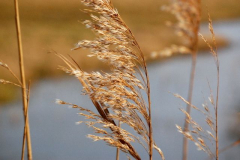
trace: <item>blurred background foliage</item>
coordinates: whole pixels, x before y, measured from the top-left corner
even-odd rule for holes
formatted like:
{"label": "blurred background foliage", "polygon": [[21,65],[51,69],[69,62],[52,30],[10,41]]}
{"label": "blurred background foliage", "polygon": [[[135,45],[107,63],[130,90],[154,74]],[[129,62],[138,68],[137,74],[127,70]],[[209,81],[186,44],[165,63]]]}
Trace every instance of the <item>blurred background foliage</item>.
{"label": "blurred background foliage", "polygon": [[[20,13],[24,56],[27,78],[34,81],[46,77],[56,77],[63,72],[57,70],[58,65],[63,63],[59,59],[48,52],[55,51],[62,54],[70,54],[80,65],[83,69],[90,70],[95,69],[100,67],[104,69],[104,67],[100,62],[93,58],[86,58],[86,50],[76,51],[69,51],[79,40],[93,38],[93,34],[82,25],[81,21],[88,18],[88,15],[82,12],[83,7],[79,0],[63,1],[65,0],[53,0],[49,1],[43,0],[20,0]],[[165,26],[165,21],[174,21],[174,17],[168,13],[161,11],[161,6],[169,3],[169,0],[149,0],[145,1],[127,0],[112,0],[115,6],[131,29],[136,37],[146,56],[153,51],[159,51],[171,44],[180,42],[174,33],[172,29]],[[6,63],[18,74],[18,67],[17,46],[14,16],[14,8],[13,1],[5,0],[1,0],[0,5],[0,60]],[[238,18],[240,15],[240,5],[239,0],[211,0],[212,1],[202,0],[203,16],[202,21],[207,21],[207,7],[213,20],[218,20]],[[14,87],[7,85],[0,85],[0,104],[4,103],[15,97],[18,93]],[[2,68],[0,68],[0,79],[12,80],[11,76]],[[219,43],[223,45],[226,44],[226,40],[219,38]],[[200,49],[206,49],[206,47],[200,43]]]}

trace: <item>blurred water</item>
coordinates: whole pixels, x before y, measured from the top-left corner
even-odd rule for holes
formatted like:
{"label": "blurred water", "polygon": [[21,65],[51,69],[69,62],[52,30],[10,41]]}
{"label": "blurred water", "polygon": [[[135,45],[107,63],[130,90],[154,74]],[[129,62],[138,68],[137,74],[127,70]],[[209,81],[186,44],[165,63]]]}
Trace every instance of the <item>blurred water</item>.
{"label": "blurred water", "polygon": [[[75,122],[83,119],[76,114],[78,110],[56,105],[54,102],[56,98],[78,104],[85,107],[94,108],[88,98],[81,95],[81,86],[78,81],[72,78],[52,79],[46,79],[32,87],[29,114],[31,130],[33,154],[35,160],[75,160],[79,159],[84,160],[91,160],[95,159],[102,160],[110,160],[115,158],[115,149],[107,146],[102,142],[93,142],[85,136],[93,131],[84,125],[75,125]],[[164,62],[152,64],[148,66],[150,76],[153,113],[153,120],[154,136],[157,143],[164,153],[167,160],[172,160],[181,159],[182,145],[182,135],[176,131],[175,124],[183,125],[184,115],[177,109],[182,106],[185,107],[185,104],[168,92],[177,93],[187,98],[191,60],[190,56],[171,58]],[[230,46],[226,48],[219,50],[220,68],[219,128],[220,148],[233,142],[235,138],[229,138],[229,128],[234,120],[234,115],[237,105],[239,108],[240,82],[240,74],[239,70],[240,66],[240,35],[240,20],[220,22],[214,24],[216,34],[222,35],[230,40]],[[9,160],[20,159],[21,153],[23,126],[23,120],[21,106],[21,102],[17,102],[6,105],[0,108],[0,160]],[[200,106],[204,101],[203,96],[209,97],[208,79],[214,92],[216,88],[216,68],[213,59],[209,53],[203,53],[198,55],[198,59],[196,71],[196,77],[193,102],[196,106]],[[200,151],[197,151],[195,145],[190,142],[189,155],[189,159],[198,160],[206,159],[206,154]],[[221,159],[239,160],[240,152],[239,147],[235,147],[220,156]],[[204,120],[202,115],[197,113],[193,112],[192,117],[198,118]],[[121,154],[121,159],[126,159],[124,154]],[[206,26],[202,26],[203,30],[206,30]],[[155,159],[159,158],[155,152]],[[201,125],[206,126],[204,121]]]}

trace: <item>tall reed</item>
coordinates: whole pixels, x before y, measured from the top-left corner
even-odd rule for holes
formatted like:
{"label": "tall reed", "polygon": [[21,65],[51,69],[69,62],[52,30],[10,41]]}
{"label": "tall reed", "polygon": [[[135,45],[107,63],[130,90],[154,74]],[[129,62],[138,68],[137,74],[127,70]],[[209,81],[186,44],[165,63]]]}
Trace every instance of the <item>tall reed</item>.
{"label": "tall reed", "polygon": [[[26,88],[26,84],[24,66],[23,53],[22,48],[21,31],[20,26],[19,9],[18,4],[18,0],[14,0],[15,12],[15,22],[17,34],[18,49],[19,57],[19,66],[21,79],[22,89],[22,94],[23,108],[23,112],[25,119],[24,117],[26,127],[26,131],[25,133],[25,128],[24,131],[24,138],[26,133],[26,135],[27,139],[27,141],[28,155],[28,159],[31,160],[32,158],[32,152],[31,141],[29,124],[27,108],[28,106]],[[23,147],[22,159],[24,159],[24,153],[25,143],[25,139],[23,139]]]}
{"label": "tall reed", "polygon": [[[147,68],[144,56],[139,45],[131,31],[122,19],[110,0],[82,0],[81,2],[91,9],[85,9],[84,12],[89,13],[92,20],[85,20],[83,23],[86,27],[91,29],[98,37],[93,40],[85,40],[78,42],[76,46],[73,50],[84,48],[90,49],[91,53],[88,57],[96,57],[101,61],[109,65],[110,73],[100,72],[95,72],[89,73],[82,70],[74,61],[70,61],[60,54],[56,54],[68,65],[68,68],[60,67],[66,72],[76,76],[82,85],[84,93],[89,96],[98,112],[97,114],[89,110],[76,105],[59,100],[57,100],[57,103],[70,105],[74,108],[78,108],[82,111],[86,112],[89,114],[79,113],[92,121],[87,121],[86,124],[94,129],[96,133],[102,134],[104,136],[89,135],[87,136],[95,141],[102,140],[111,146],[119,148],[122,151],[129,154],[134,158],[139,160],[142,158],[131,143],[136,141],[145,148],[150,160],[152,160],[152,156],[153,148],[155,148],[164,159],[163,153],[156,145],[153,140],[152,133],[151,103],[150,96],[150,86]],[[137,136],[122,128],[117,126],[115,121],[119,121],[124,126],[128,126],[132,128],[138,136]],[[146,94],[147,98],[147,104],[145,101],[142,94]],[[102,129],[93,125],[100,124]],[[110,128],[111,131],[104,130],[103,128]]]}
{"label": "tall reed", "polygon": [[214,58],[216,66],[217,72],[217,89],[216,93],[215,108],[215,128],[216,144],[215,146],[216,150],[216,160],[217,160],[220,158],[218,157],[219,153],[219,146],[218,129],[218,111],[219,95],[220,78],[220,69],[218,56],[217,49],[217,44],[215,34],[213,28],[212,20],[211,19],[210,14],[208,14],[209,26],[209,30],[211,34],[212,38],[213,45],[212,45],[201,35],[202,38],[209,47],[211,53]]}
{"label": "tall reed", "polygon": [[[209,47],[211,53],[214,58],[216,66],[217,72],[217,83],[216,81],[217,88],[216,93],[216,97],[215,101],[209,84],[210,92],[209,103],[213,106],[211,109],[207,103],[203,104],[203,109],[201,109],[195,106],[191,103],[183,98],[182,96],[175,94],[176,97],[179,98],[184,101],[187,105],[203,114],[205,117],[205,121],[207,124],[211,129],[211,131],[202,128],[191,116],[186,110],[182,109],[180,109],[186,116],[186,123],[187,123],[191,126],[191,130],[186,131],[176,124],[176,128],[177,127],[179,132],[183,134],[186,139],[193,141],[200,151],[201,150],[202,150],[207,153],[210,157],[210,158],[214,157],[217,160],[219,159],[219,147],[218,126],[218,112],[219,90],[219,63],[217,51],[217,47],[215,35],[213,30],[212,21],[209,15],[209,29],[212,36],[212,39],[213,45],[212,45],[200,34],[201,37]],[[213,142],[215,143],[215,153],[211,150],[206,141]],[[210,110],[214,110],[214,115],[211,114]]]}
{"label": "tall reed", "polygon": [[[192,61],[190,77],[189,84],[188,97],[188,101],[191,105],[192,101],[192,97],[194,85],[195,76],[197,59],[198,43],[198,35],[201,17],[201,0],[173,0],[169,6],[164,6],[163,9],[164,10],[174,15],[177,20],[177,23],[173,25],[171,22],[167,23],[170,26],[174,28],[177,34],[177,35],[186,43],[180,46],[174,46],[174,48],[166,49],[164,50],[171,53],[178,52],[184,54],[189,53],[192,57]],[[183,137],[183,147],[182,160],[187,160],[188,152],[188,139],[185,137]],[[187,115],[185,118],[184,129],[186,133],[189,129],[189,123],[187,123]],[[188,105],[186,110],[189,115],[191,112],[191,107],[192,106]]]}

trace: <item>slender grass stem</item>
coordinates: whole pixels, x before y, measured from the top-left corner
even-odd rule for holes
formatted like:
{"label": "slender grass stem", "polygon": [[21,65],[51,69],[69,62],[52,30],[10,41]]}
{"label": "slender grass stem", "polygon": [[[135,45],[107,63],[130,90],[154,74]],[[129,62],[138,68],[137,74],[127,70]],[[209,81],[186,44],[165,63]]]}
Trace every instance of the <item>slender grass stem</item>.
{"label": "slender grass stem", "polygon": [[[148,107],[149,111],[149,159],[152,160],[153,146],[153,138],[152,134],[153,136],[152,125],[152,121],[151,110],[151,106],[150,91],[150,83],[149,79],[148,72],[146,72],[147,81],[148,95],[148,101],[149,109]],[[146,63],[145,60],[144,62]],[[146,64],[145,65],[146,67]]]}
{"label": "slender grass stem", "polygon": [[[26,142],[25,144],[27,132],[27,128],[26,125],[27,127],[26,123],[25,123],[24,128],[23,140],[22,147],[22,153],[21,160],[24,160],[25,146]],[[26,117],[25,115],[25,122],[27,121],[28,121],[28,109],[29,105],[30,93],[30,84],[29,82],[27,97],[27,107],[25,113]]]}
{"label": "slender grass stem", "polygon": [[219,65],[218,56],[217,58],[217,88],[216,103],[216,108],[215,112],[216,120],[216,160],[220,159],[219,158],[219,146],[218,131],[218,108],[219,94],[219,82],[220,84],[219,80],[220,82],[219,78],[220,80],[219,75]]}
{"label": "slender grass stem", "polygon": [[[190,116],[191,111],[191,107],[190,104],[192,104],[192,100],[194,85],[196,69],[197,58],[198,46],[198,36],[199,28],[201,17],[201,0],[198,0],[196,4],[197,5],[196,7],[198,11],[198,16],[196,17],[196,21],[194,24],[194,28],[193,26],[195,37],[194,35],[194,39],[192,41],[192,47],[191,45],[192,51],[192,61],[191,72],[189,86],[188,96],[188,100],[189,104],[188,103],[186,111]],[[187,160],[188,158],[188,141],[187,137],[184,136],[183,141],[183,155],[182,160]],[[189,130],[189,123],[185,120],[187,120],[187,116],[185,117],[184,128],[184,132],[188,132]]]}
{"label": "slender grass stem", "polygon": [[216,63],[217,73],[217,90],[216,97],[215,116],[216,121],[215,125],[215,127],[216,133],[215,131],[216,141],[216,160],[220,159],[219,158],[219,146],[218,129],[218,111],[219,95],[220,73],[220,69],[218,55],[216,39],[215,34],[213,28],[212,20],[208,11],[209,27],[209,29],[211,33],[213,45],[213,46],[212,48],[209,44],[211,51],[211,52],[214,58]]}
{"label": "slender grass stem", "polygon": [[[192,55],[192,62],[191,71],[189,87],[188,95],[188,99],[189,105],[188,103],[187,108],[186,110],[189,115],[191,112],[191,108],[190,104],[192,104],[192,97],[194,85],[195,76],[196,68],[197,54],[196,50]],[[187,160],[188,152],[188,140],[184,135],[183,142],[183,158],[181,159],[186,160]],[[187,120],[187,115],[185,118],[184,128],[184,132],[188,132],[189,128],[189,123],[187,123],[186,118]]]}
{"label": "slender grass stem", "polygon": [[15,20],[17,35],[18,46],[19,60],[19,64],[20,72],[22,87],[22,94],[23,108],[23,112],[26,122],[25,120],[26,130],[27,143],[28,155],[28,159],[31,160],[32,160],[32,149],[31,144],[30,131],[28,117],[26,113],[27,113],[27,97],[26,88],[25,75],[24,66],[23,53],[22,48],[21,31],[20,26],[19,9],[18,0],[14,0],[15,12]]}
{"label": "slender grass stem", "polygon": [[[116,151],[116,160],[119,160],[119,156],[120,152],[119,146]],[[121,127],[121,122],[119,120],[118,125],[118,127]]]}

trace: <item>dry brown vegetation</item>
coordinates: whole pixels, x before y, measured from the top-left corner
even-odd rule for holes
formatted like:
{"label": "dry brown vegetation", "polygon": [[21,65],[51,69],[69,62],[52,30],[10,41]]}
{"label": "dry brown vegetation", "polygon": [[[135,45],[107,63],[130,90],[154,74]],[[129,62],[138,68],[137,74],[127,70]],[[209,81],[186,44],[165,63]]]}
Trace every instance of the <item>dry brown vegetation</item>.
{"label": "dry brown vegetation", "polygon": [[[56,103],[70,106],[80,110],[79,114],[83,116],[88,120],[83,123],[93,128],[96,134],[90,134],[87,136],[95,141],[103,140],[109,145],[118,149],[127,154],[128,159],[134,158],[138,160],[142,159],[140,155],[132,143],[137,143],[143,147],[149,157],[149,160],[153,160],[153,149],[157,150],[162,159],[165,160],[164,154],[154,141],[152,125],[151,107],[150,84],[146,61],[149,57],[150,48],[155,49],[152,45],[161,50],[163,46],[157,45],[161,36],[165,35],[161,33],[169,29],[163,29],[161,22],[157,25],[161,32],[157,32],[156,24],[149,22],[157,19],[153,15],[155,10],[149,12],[146,8],[151,7],[150,2],[155,3],[153,1],[149,1],[136,5],[131,1],[122,2],[115,5],[120,7],[120,11],[124,12],[124,8],[127,6],[143,7],[143,10],[140,15],[144,13],[151,18],[146,18],[149,23],[148,25],[137,22],[140,19],[128,19],[130,26],[131,24],[140,38],[140,44],[136,39],[132,31],[126,24],[110,0],[82,0],[81,3],[90,8],[82,10],[86,15],[80,17],[90,16],[90,20],[85,20],[82,22],[85,26],[93,31],[94,35],[89,33],[82,32],[84,36],[93,38],[93,40],[83,40],[78,42],[72,50],[85,49],[90,50],[89,58],[95,57],[94,61],[96,66],[82,65],[78,65],[84,62],[83,58],[86,54],[78,56],[73,55],[68,59],[62,54],[52,49],[46,49],[47,52],[54,53],[45,55],[40,58],[35,56],[25,55],[27,62],[26,68],[34,68],[28,72],[29,78],[35,75],[35,62],[41,62],[40,67],[47,63],[51,64],[55,67],[56,58],[50,59],[54,54],[60,58],[67,67],[58,67],[67,73],[76,77],[83,86],[83,93],[89,96],[98,113],[77,105],[57,99]],[[217,70],[217,84],[216,98],[213,98],[212,92],[210,87],[210,96],[209,100],[212,107],[211,109],[207,103],[203,105],[203,109],[196,107],[191,103],[197,52],[199,48],[198,41],[198,34],[201,15],[201,10],[200,1],[185,0],[173,1],[173,5],[166,9],[174,14],[177,18],[177,25],[172,25],[182,36],[188,43],[174,48],[179,52],[183,50],[192,55],[192,72],[190,78],[188,101],[179,95],[175,95],[187,104],[187,109],[180,109],[186,116],[184,128],[176,125],[178,130],[185,138],[194,142],[198,149],[206,152],[210,158],[219,159],[218,115],[219,75],[219,64],[217,50],[217,41],[213,29],[211,17],[208,15],[209,27],[212,43],[211,43],[201,34],[202,39],[209,48],[215,61]],[[16,5],[17,46],[19,54],[19,59],[20,79],[6,63],[0,61],[0,65],[2,69],[6,69],[16,82],[1,79],[0,84],[8,84],[22,88],[24,122],[25,122],[23,137],[22,159],[24,159],[25,140],[26,140],[28,149],[28,159],[32,159],[29,127],[28,120],[28,106],[30,90],[26,85],[21,40],[21,35],[18,11],[18,6]],[[205,121],[211,129],[211,131],[207,131],[198,124],[190,114],[191,108],[197,110],[205,117]],[[153,43],[145,39],[149,35],[142,31],[147,27],[154,29],[150,31],[159,33],[159,37],[155,36],[158,40]],[[52,42],[44,42],[50,39],[43,39],[43,43],[58,45],[59,43],[68,44],[71,40],[65,40],[63,35],[56,44],[56,36]],[[89,72],[85,71],[100,65],[108,68],[108,72]],[[15,66],[16,61],[12,60],[12,55],[3,54],[3,59],[6,59],[10,65]],[[57,35],[63,31],[59,25],[60,24],[56,24],[54,33]],[[184,145],[183,160],[187,160],[187,143]],[[215,152],[208,147],[208,143],[215,143]],[[37,46],[25,47],[27,52],[33,49]],[[235,146],[239,144],[239,140],[227,147],[227,148]],[[35,3],[47,8],[50,7],[37,1]],[[47,69],[40,74],[48,74],[52,69]],[[133,9],[129,10],[126,9],[125,13],[137,12]],[[35,37],[42,35],[42,31],[40,28]],[[26,25],[29,19],[35,19],[34,15],[29,15]],[[29,26],[25,26],[25,34],[28,34]],[[168,38],[165,45],[169,44],[171,38]],[[142,49],[140,46],[144,44],[148,47]],[[132,129],[132,132],[125,129],[126,126]],[[65,50],[60,47],[55,46],[63,52]],[[73,6],[70,2],[67,7]],[[30,6],[29,11],[35,7]],[[27,17],[27,12],[22,15]],[[7,47],[2,49],[8,51]],[[166,32],[167,36],[171,32]],[[3,75],[3,78],[9,77]],[[44,75],[38,75],[40,78]],[[11,4],[6,2],[5,5]],[[64,5],[60,3],[56,5]],[[10,49],[17,49],[13,47]]]}
{"label": "dry brown vegetation", "polygon": [[[60,74],[62,72],[56,72],[55,69],[58,63],[54,56],[46,53],[53,49],[60,53],[71,54],[81,65],[85,69],[91,70],[92,69],[102,67],[102,63],[96,60],[90,64],[86,60],[86,53],[76,55],[74,52],[70,52],[69,48],[72,48],[73,44],[80,39],[84,39],[92,35],[91,32],[85,30],[83,26],[77,22],[86,18],[87,14],[82,14],[79,9],[83,8],[78,0],[73,0],[68,2],[55,0],[46,2],[44,1],[37,0],[32,2],[20,1],[20,9],[23,39],[23,43],[24,45],[23,50],[26,54],[25,56],[26,62],[33,62],[31,63],[26,63],[26,72],[27,78],[38,79],[47,76],[52,76]],[[160,1],[156,0],[143,1],[137,4],[135,0],[122,0],[120,1],[113,1],[114,4],[118,9],[127,23],[134,33],[139,43],[142,47],[143,52],[147,55],[153,51],[159,51],[170,44],[179,42],[172,33],[171,35],[172,30],[165,26],[165,21],[175,19],[160,10],[160,5],[167,4],[167,0]],[[0,4],[0,20],[2,25],[0,25],[0,49],[1,59],[8,63],[15,70],[17,70],[17,60],[13,58],[16,56],[17,44],[15,39],[14,12],[13,13],[14,7],[11,1],[3,0]],[[230,18],[236,17],[240,15],[237,11],[239,10],[240,6],[237,0],[230,1],[226,6],[225,1],[221,0],[205,1],[202,2],[210,8],[213,19]],[[10,86],[5,86],[0,88],[6,90],[6,94],[0,93],[0,104],[12,98],[12,94],[17,92]],[[9,74],[1,71],[3,78],[10,78]],[[200,48],[207,49],[206,45],[200,41]],[[225,40],[221,38],[219,43],[226,44]],[[202,19],[207,20],[206,14],[204,14]],[[161,39],[161,43],[159,43],[159,39]]]}
{"label": "dry brown vegetation", "polygon": [[[118,148],[123,152],[127,153],[137,160],[142,159],[132,144],[132,143],[137,142],[145,148],[150,160],[152,160],[153,148],[157,149],[164,160],[164,156],[153,140],[152,133],[151,103],[150,96],[150,85],[146,63],[144,55],[139,45],[131,31],[122,19],[118,12],[110,1],[106,0],[100,1],[95,1],[83,0],[82,3],[90,9],[83,10],[90,15],[91,19],[83,21],[83,24],[97,35],[94,40],[83,40],[77,43],[73,50],[83,49],[90,49],[91,54],[87,55],[90,57],[97,57],[97,59],[107,64],[111,72],[107,73],[103,72],[91,72],[93,73],[84,72],[80,67],[59,54],[57,54],[68,66],[68,68],[61,68],[66,72],[71,74],[78,78],[84,89],[83,92],[89,96],[98,112],[98,114],[73,104],[58,100],[57,103],[62,104],[67,104],[79,109],[88,113],[89,114],[79,113],[87,119],[93,120],[85,122],[88,126],[93,128],[98,135],[88,135],[88,137],[93,139],[94,141],[103,140],[109,145]],[[131,127],[135,132],[134,134],[118,126],[116,121],[124,125]],[[147,96],[147,103],[143,98],[143,91]],[[109,131],[104,128],[110,128],[110,131]],[[138,75],[142,78],[137,78]]]}
{"label": "dry brown vegetation", "polygon": [[[55,53],[64,61],[68,68],[60,67],[65,72],[75,76],[79,80],[83,87],[83,92],[90,98],[98,112],[97,114],[88,109],[58,99],[55,103],[67,105],[80,109],[80,115],[91,121],[85,121],[86,125],[93,128],[97,135],[90,134],[87,136],[95,141],[103,140],[109,145],[117,148],[130,155],[135,159],[142,159],[138,152],[134,148],[132,143],[137,142],[144,147],[149,156],[149,160],[153,160],[153,147],[158,151],[162,159],[165,159],[162,150],[156,146],[152,136],[152,127],[150,89],[149,80],[145,57],[139,45],[131,31],[122,19],[110,0],[101,0],[97,1],[83,0],[82,3],[91,9],[83,10],[90,15],[91,20],[86,20],[82,22],[85,26],[93,31],[97,37],[93,40],[83,40],[77,43],[73,50],[84,49],[90,49],[89,57],[95,57],[108,65],[111,72],[107,73],[103,72],[84,72],[74,59],[69,60],[61,54]],[[174,27],[179,35],[187,42],[184,46],[176,46],[176,48],[184,48],[185,52],[189,52],[192,56],[192,69],[190,79],[188,101],[178,95],[174,95],[183,100],[187,105],[187,109],[179,109],[186,115],[184,127],[176,126],[185,138],[183,148],[183,160],[187,160],[188,145],[187,140],[193,141],[200,151],[201,149],[208,154],[210,158],[214,158],[218,160],[219,155],[218,142],[218,106],[219,84],[219,66],[215,33],[213,31],[212,22],[209,16],[209,28],[213,45],[212,45],[201,35],[202,38],[209,48],[215,60],[217,71],[217,91],[216,100],[210,95],[210,102],[213,106],[214,114],[211,114],[208,104],[204,104],[204,110],[198,108],[192,104],[192,98],[196,61],[198,46],[198,37],[201,14],[201,1],[182,0],[180,1],[173,1],[172,5],[165,7],[165,9],[177,17],[178,22]],[[204,130],[190,115],[191,108],[201,112],[206,118],[206,122],[212,130],[210,131]],[[132,128],[136,132],[134,134],[122,128],[121,125],[117,125],[116,121]],[[205,141],[208,141],[216,144],[215,153],[210,149]],[[147,97],[147,104],[143,98],[143,92]],[[116,159],[118,159],[119,152],[117,151]],[[110,131],[105,129],[110,127]]]}

